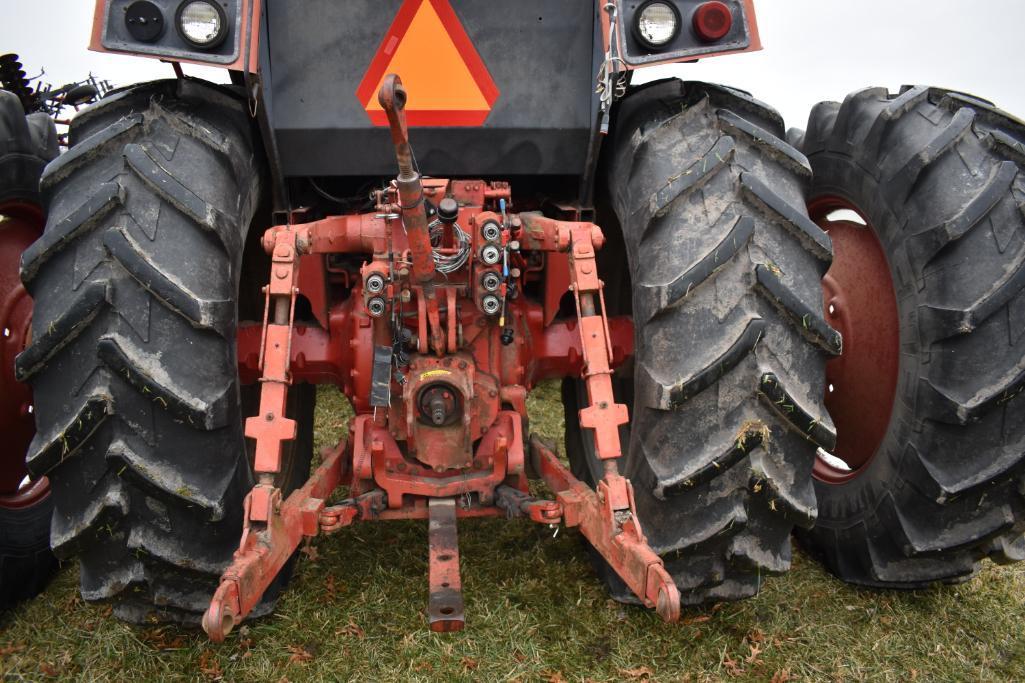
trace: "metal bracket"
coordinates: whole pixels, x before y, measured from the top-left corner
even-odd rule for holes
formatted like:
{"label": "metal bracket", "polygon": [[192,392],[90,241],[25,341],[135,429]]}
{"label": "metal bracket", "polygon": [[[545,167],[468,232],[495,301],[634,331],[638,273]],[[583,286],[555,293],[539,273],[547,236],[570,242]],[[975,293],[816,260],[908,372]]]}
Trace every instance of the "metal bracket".
{"label": "metal bracket", "polygon": [[495,495],[495,505],[506,512],[508,518],[527,517],[532,521],[543,524],[556,525],[562,521],[563,512],[560,504],[554,501],[539,499],[507,485],[501,485],[496,488]]}
{"label": "metal bracket", "polygon": [[592,431],[596,455],[604,463],[604,473],[594,489],[579,481],[537,437],[531,438],[530,451],[534,469],[556,493],[566,526],[579,526],[582,533],[645,605],[655,608],[665,621],[678,621],[680,612],[680,594],[662,560],[647,543],[637,516],[631,482],[618,473],[617,460],[623,454],[618,428],[629,421],[628,407],[614,400],[611,365],[612,348],[602,282],[598,277],[595,253],[605,242],[599,226],[590,223],[557,221],[537,214],[519,214],[524,226],[520,237],[530,248],[549,251],[569,251],[570,288],[575,298],[584,363],[582,374],[588,391],[588,405],[579,412],[580,425]]}
{"label": "metal bracket", "polygon": [[462,630],[465,624],[464,607],[460,579],[456,507],[455,498],[432,498],[429,502],[429,593],[428,619],[431,631],[450,632]]}
{"label": "metal bracket", "polygon": [[261,379],[260,411],[245,421],[245,435],[255,440],[254,470],[259,481],[245,498],[243,533],[232,563],[222,575],[221,581],[203,618],[203,627],[213,641],[220,642],[254,608],[304,536],[316,536],[324,500],[340,482],[344,447],[332,452],[304,486],[285,499],[273,480],[281,468],[282,445],[296,436],[296,422],[285,416],[288,388],[291,382],[289,371],[301,244],[308,243],[306,230],[290,225],[270,229],[262,240],[272,257],[270,282],[265,289],[265,307],[260,355]]}
{"label": "metal bracket", "polygon": [[676,622],[680,616],[680,594],[675,582],[665,568],[662,560],[647,543],[637,519],[632,486],[623,476],[606,474],[595,490],[575,478],[551,450],[535,435],[530,441],[532,464],[541,477],[556,494],[557,501],[562,505],[566,525],[570,527],[578,526],[581,532],[623,580],[635,595],[648,607],[653,607],[666,622]]}
{"label": "metal bracket", "polygon": [[[295,491],[282,503],[277,488],[261,503],[257,503],[256,488],[245,499],[246,518],[241,542],[232,563],[222,575],[220,583],[202,620],[203,629],[214,642],[222,642],[230,631],[247,616],[260,601],[264,593],[295,551],[303,538],[317,536],[325,500],[340,482],[346,449],[341,447],[328,454],[324,461],[303,487]],[[258,507],[264,510],[266,522],[253,522],[254,510]]]}

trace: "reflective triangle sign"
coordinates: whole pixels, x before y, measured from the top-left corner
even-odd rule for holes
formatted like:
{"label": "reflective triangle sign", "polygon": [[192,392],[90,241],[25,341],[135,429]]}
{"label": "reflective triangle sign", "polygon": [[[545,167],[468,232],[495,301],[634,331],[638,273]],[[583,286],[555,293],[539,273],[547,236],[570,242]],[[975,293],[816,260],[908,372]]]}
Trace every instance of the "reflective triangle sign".
{"label": "reflective triangle sign", "polygon": [[398,73],[407,92],[406,116],[410,126],[478,126],[483,124],[499,94],[497,87],[450,4],[449,0],[405,0],[355,93],[375,126],[387,126],[387,120],[376,96],[387,73]]}

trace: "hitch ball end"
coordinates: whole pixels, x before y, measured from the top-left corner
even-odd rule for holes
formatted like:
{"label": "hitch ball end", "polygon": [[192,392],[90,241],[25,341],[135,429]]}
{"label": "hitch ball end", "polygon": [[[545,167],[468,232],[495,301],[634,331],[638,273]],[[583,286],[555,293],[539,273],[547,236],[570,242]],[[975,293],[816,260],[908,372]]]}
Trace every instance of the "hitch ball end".
{"label": "hitch ball end", "polygon": [[202,628],[207,634],[211,641],[219,643],[224,641],[235,625],[235,617],[230,611],[226,610],[218,616],[215,614],[214,605],[211,606],[204,615],[202,621]]}

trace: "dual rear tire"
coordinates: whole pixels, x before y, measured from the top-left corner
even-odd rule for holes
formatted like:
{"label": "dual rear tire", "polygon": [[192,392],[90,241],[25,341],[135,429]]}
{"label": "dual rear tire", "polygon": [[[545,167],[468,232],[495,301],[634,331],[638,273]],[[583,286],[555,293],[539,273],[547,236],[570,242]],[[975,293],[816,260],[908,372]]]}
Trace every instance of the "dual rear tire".
{"label": "dual rear tire", "polygon": [[27,477],[25,457],[34,432],[33,402],[31,390],[15,378],[15,358],[27,342],[33,303],[18,279],[20,255],[42,232],[44,216],[39,189],[39,179],[47,162],[58,155],[57,133],[53,121],[44,113],[25,114],[20,99],[11,92],[0,90],[0,330],[0,432],[4,436],[0,448],[0,608],[37,594],[44,588],[58,565],[49,548],[49,534],[53,503],[47,479]]}
{"label": "dual rear tire", "polygon": [[[49,219],[42,237],[23,254],[21,275],[35,302],[32,343],[17,359],[19,377],[33,384],[38,431],[27,456],[30,471],[53,481],[55,504],[51,541],[58,556],[78,555],[81,568],[81,594],[88,600],[111,602],[117,615],[130,621],[171,620],[197,624],[238,544],[243,524],[243,501],[254,482],[243,431],[244,403],[256,389],[240,386],[236,347],[239,284],[249,225],[261,197],[262,169],[245,100],[230,89],[187,79],[142,84],[115,93],[76,116],[70,128],[70,150],[47,167],[41,183],[49,199]],[[312,440],[313,387],[293,387],[289,415],[298,421],[299,435],[285,455],[280,486],[286,493],[308,477]],[[265,611],[275,598],[273,589],[257,612]]]}
{"label": "dual rear tire", "polygon": [[[844,311],[845,304],[857,303],[856,272],[833,295],[826,317],[844,331],[846,354],[893,368],[877,377],[838,367],[829,406],[839,428],[838,454],[846,454],[847,468],[819,462],[815,484],[819,513],[815,528],[800,531],[800,539],[841,579],[866,586],[912,588],[970,578],[986,556],[1000,563],[1025,559],[1025,292],[1025,125],[979,98],[933,88],[913,87],[892,94],[878,87],[855,92],[842,103],[822,103],[813,110],[801,146],[815,171],[809,197],[815,218],[832,234],[836,228],[848,243],[872,234],[892,286],[888,306],[881,301]],[[855,221],[829,221],[835,207],[855,210]],[[870,338],[889,329],[898,332],[887,345]],[[858,383],[888,387],[888,392],[865,393]],[[883,423],[871,416],[880,404],[888,406]],[[857,401],[842,394],[853,389]]]}
{"label": "dual rear tire", "polygon": [[[620,469],[633,482],[639,519],[650,544],[662,557],[678,585],[684,605],[755,595],[767,576],[787,571],[791,561],[791,531],[814,524],[816,505],[810,477],[817,447],[832,448],[834,433],[823,403],[825,358],[840,352],[840,337],[822,318],[820,283],[833,255],[829,237],[807,217],[803,196],[812,171],[805,157],[785,141],[780,114],[744,93],[716,85],[668,80],[644,86],[627,96],[619,106],[606,165],[610,202],[621,229],[627,263],[599,263],[603,275],[629,267],[631,296],[609,293],[621,313],[633,311],[636,352],[618,387],[630,404],[631,422],[621,435],[628,448]],[[578,472],[595,472],[592,440],[576,424],[575,404],[567,408],[567,451]],[[629,598],[613,575],[601,567],[616,597]]]}
{"label": "dual rear tire", "polygon": [[[1025,175],[1025,125],[975,97],[929,88],[869,89],[814,108],[806,135],[795,131],[785,142],[779,115],[742,93],[717,86],[669,81],[638,88],[621,101],[606,163],[611,202],[622,232],[633,297],[608,295],[617,313],[633,312],[636,334],[634,363],[622,371],[617,389],[632,409],[623,469],[634,483],[640,522],[676,580],[685,604],[739,598],[755,594],[765,577],[789,568],[791,530],[830,571],[847,582],[877,587],[912,588],[967,579],[986,556],[1000,563],[1025,559]],[[594,447],[575,419],[581,393],[567,386],[567,453],[581,477],[596,478]],[[631,599],[609,568],[598,561],[599,571],[617,598]]]}

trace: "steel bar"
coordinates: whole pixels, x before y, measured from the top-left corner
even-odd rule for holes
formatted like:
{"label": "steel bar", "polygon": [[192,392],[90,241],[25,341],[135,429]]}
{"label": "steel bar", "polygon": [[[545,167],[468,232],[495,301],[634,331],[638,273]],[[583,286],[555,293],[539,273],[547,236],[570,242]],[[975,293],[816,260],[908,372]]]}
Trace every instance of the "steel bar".
{"label": "steel bar", "polygon": [[450,632],[462,630],[465,622],[459,563],[456,508],[455,498],[434,498],[429,501],[429,597],[428,615],[430,630],[438,632]]}

